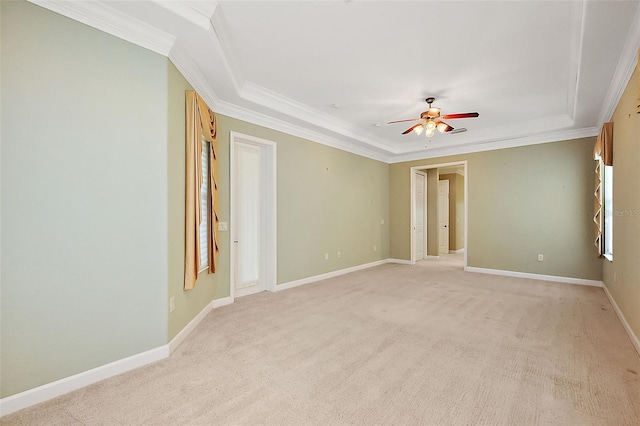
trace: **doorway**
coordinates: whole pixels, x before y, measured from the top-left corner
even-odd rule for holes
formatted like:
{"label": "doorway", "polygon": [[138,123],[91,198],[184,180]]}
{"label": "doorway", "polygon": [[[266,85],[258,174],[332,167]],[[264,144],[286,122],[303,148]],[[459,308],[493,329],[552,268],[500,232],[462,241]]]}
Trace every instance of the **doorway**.
{"label": "doorway", "polygon": [[448,254],[449,252],[450,241],[449,234],[449,218],[450,214],[449,201],[450,190],[449,180],[442,180],[438,179],[438,230],[439,254]]}
{"label": "doorway", "polygon": [[426,174],[417,170],[413,175],[414,183],[414,193],[415,201],[413,204],[413,210],[412,214],[414,221],[412,228],[413,238],[413,250],[417,259],[424,259],[426,255],[426,235],[425,231],[426,215]]}
{"label": "doorway", "polygon": [[230,140],[231,152],[230,196],[231,200],[230,222],[231,240],[230,295],[233,299],[263,291],[275,291],[277,254],[276,235],[277,214],[276,207],[276,146],[274,142],[235,132],[231,132]]}
{"label": "doorway", "polygon": [[[467,161],[461,161],[448,163],[411,167],[411,265],[423,259],[440,260],[452,258],[463,259],[464,268],[467,268],[468,248],[468,178]],[[418,175],[424,176],[424,202],[422,198]],[[417,231],[422,223],[423,236]],[[420,241],[424,241],[422,248]]]}

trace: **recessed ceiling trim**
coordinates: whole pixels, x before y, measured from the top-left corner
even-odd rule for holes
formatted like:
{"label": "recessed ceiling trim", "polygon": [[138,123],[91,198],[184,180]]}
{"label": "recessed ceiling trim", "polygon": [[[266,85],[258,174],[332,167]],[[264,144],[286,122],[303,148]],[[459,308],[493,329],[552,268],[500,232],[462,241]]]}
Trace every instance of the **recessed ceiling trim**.
{"label": "recessed ceiling trim", "polygon": [[586,9],[584,0],[572,3],[572,32],[570,54],[568,55],[569,63],[569,75],[567,99],[567,113],[571,120],[575,120],[575,116],[577,108],[578,98],[578,90],[580,79],[580,71],[582,63],[582,57],[585,29]]}
{"label": "recessed ceiling trim", "polygon": [[638,59],[638,46],[640,46],[640,6],[636,12],[628,35],[610,85],[603,103],[597,126],[599,130],[604,123],[611,119],[626,87],[637,65]]}
{"label": "recessed ceiling trim", "polygon": [[[296,125],[237,105],[223,101],[219,101],[214,108],[217,113],[248,122],[257,125],[315,142],[348,152],[386,163],[390,162],[391,156],[383,152],[380,152],[350,143],[343,140],[310,130],[308,128]],[[208,100],[203,95],[203,99]]]}
{"label": "recessed ceiling trim", "polygon": [[178,41],[170,53],[169,58],[192,86],[202,97],[210,108],[217,113],[296,136],[369,158],[388,163],[389,155],[383,152],[378,152],[362,147],[358,147],[339,139],[330,137],[284,121],[273,118],[239,106],[221,100],[214,91],[193,60],[186,52],[185,48]]}
{"label": "recessed ceiling trim", "polygon": [[224,63],[229,73],[237,95],[242,99],[306,122],[344,136],[376,147],[387,152],[394,154],[398,153],[391,149],[386,141],[380,140],[378,136],[372,133],[368,133],[334,117],[284,96],[269,90],[244,78],[234,54],[230,36],[222,8],[217,8],[212,20],[214,31],[222,50]]}
{"label": "recessed ceiling trim", "polygon": [[176,39],[177,38],[144,22],[114,9],[99,1],[27,0],[32,3],[117,37],[167,57]]}
{"label": "recessed ceiling trim", "polygon": [[221,49],[222,55],[222,61],[228,72],[233,86],[237,94],[239,95],[246,82],[237,60],[233,52],[232,45],[224,16],[221,7],[217,7],[210,21],[216,38]]}
{"label": "recessed ceiling trim", "polygon": [[[215,1],[211,0],[205,1],[195,0],[197,1],[189,1],[189,6],[198,12],[204,15],[210,19],[218,8],[219,4],[219,1]],[[162,1],[164,0],[159,0]]]}
{"label": "recessed ceiling trim", "polygon": [[383,141],[380,141],[378,137],[372,133],[366,132],[332,116],[309,107],[303,104],[247,81],[239,94],[241,98],[257,104],[301,120],[313,125],[324,128],[328,130],[342,135],[351,139],[359,141],[393,154],[400,153],[397,151],[389,149],[389,144]]}
{"label": "recessed ceiling trim", "polygon": [[403,154],[397,155],[390,159],[389,163],[396,163],[454,155],[464,154],[494,150],[562,141],[596,136],[599,132],[599,128],[591,127],[589,128],[565,130],[556,132],[498,140],[487,141],[479,143],[433,148],[426,147],[424,150]]}
{"label": "recessed ceiling trim", "polygon": [[205,30],[207,30],[211,27],[211,23],[209,17],[196,10],[189,5],[181,2],[161,0],[150,0],[174,14],[196,25]]}

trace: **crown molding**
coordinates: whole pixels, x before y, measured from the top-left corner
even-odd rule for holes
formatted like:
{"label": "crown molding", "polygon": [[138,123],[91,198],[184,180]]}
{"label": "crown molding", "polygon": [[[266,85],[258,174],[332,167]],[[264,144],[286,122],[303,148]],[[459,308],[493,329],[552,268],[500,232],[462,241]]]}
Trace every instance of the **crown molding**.
{"label": "crown molding", "polygon": [[330,115],[309,107],[290,98],[286,97],[260,86],[247,81],[239,94],[241,98],[273,110],[301,120],[305,122],[344,136],[350,139],[358,141],[393,154],[400,153],[389,148],[389,144],[383,141],[376,135],[349,124]]}
{"label": "crown molding", "polygon": [[221,100],[217,95],[194,61],[188,54],[184,46],[179,41],[174,44],[169,55],[171,61],[203,99],[208,106],[217,113],[292,135],[316,142],[362,156],[388,163],[390,158],[388,153],[375,151],[364,147],[360,147],[337,138],[331,137],[318,132],[314,132],[304,127],[300,126],[262,114],[247,108]]}
{"label": "crown molding", "polygon": [[604,123],[610,121],[626,87],[636,67],[638,59],[638,46],[640,46],[640,6],[636,12],[628,35],[610,85],[605,98],[598,120],[597,128],[600,129]]}
{"label": "crown molding", "polygon": [[348,142],[340,138],[334,137],[282,120],[266,115],[238,105],[223,101],[221,101],[216,104],[215,112],[227,116],[281,132],[325,145],[358,155],[386,163],[390,163],[393,156],[386,152],[382,152],[371,149]]}
{"label": "crown molding", "polygon": [[467,144],[435,148],[431,149],[427,148],[422,151],[416,151],[394,156],[389,162],[390,164],[410,161],[442,157],[447,156],[465,154],[532,145],[548,143],[596,136],[599,131],[597,127],[588,127],[590,128],[562,130],[534,135],[525,135],[518,137],[514,137],[471,142]]}
{"label": "crown molding", "polygon": [[177,38],[142,21],[109,7],[105,2],[97,1],[63,0],[27,0],[32,3],[117,37],[164,56],[168,55]]}
{"label": "crown molding", "polygon": [[196,63],[188,53],[180,41],[175,43],[168,56],[171,61],[194,89],[203,99],[208,106],[212,109],[217,105],[221,103],[221,101],[200,70]]}

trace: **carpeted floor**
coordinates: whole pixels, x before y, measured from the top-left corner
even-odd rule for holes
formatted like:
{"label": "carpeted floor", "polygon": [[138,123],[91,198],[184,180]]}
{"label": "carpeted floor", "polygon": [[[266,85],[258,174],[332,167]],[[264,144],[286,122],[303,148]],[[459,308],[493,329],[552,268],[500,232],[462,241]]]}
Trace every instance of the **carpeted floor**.
{"label": "carpeted floor", "polygon": [[276,293],[262,293],[235,300],[235,304],[213,311],[170,358],[2,418],[3,425],[191,425],[234,424],[303,425],[385,424],[412,425],[640,425],[640,359],[601,288],[597,288],[463,272],[455,261],[426,261],[414,266],[389,264]]}

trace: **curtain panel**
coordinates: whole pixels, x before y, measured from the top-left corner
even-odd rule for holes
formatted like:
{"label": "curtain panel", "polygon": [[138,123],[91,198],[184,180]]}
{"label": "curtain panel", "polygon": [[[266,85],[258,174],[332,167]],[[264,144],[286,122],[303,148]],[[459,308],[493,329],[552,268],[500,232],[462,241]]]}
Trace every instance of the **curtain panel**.
{"label": "curtain panel", "polygon": [[603,210],[604,198],[603,187],[604,165],[609,166],[613,165],[613,122],[608,122],[603,124],[600,134],[597,136],[594,148],[594,159],[596,163],[595,171],[594,208],[593,223],[594,221],[594,244],[597,249],[600,256],[604,255],[604,241],[603,236],[604,214]]}
{"label": "curtain panel", "polygon": [[603,246],[602,229],[603,225],[602,208],[603,204],[602,203],[603,198],[602,189],[602,160],[596,160],[595,177],[594,204],[594,213],[593,217],[594,227],[594,244],[598,252],[599,257],[603,255]]}
{"label": "curtain panel", "polygon": [[640,49],[639,47],[638,54],[638,61],[636,69],[636,71],[638,74],[638,83],[637,81],[638,87],[637,102],[636,113],[640,114]]}
{"label": "curtain panel", "polygon": [[[200,189],[204,179],[209,180],[209,197],[206,201],[208,213],[208,226],[209,232],[207,236],[208,256],[209,264],[208,273],[214,273],[216,269],[216,259],[219,252],[219,246],[217,232],[219,222],[218,185],[218,172],[217,157],[218,153],[216,120],[215,115],[195,91],[186,91],[186,166],[185,227],[185,253],[184,290],[194,289],[200,268],[200,237],[199,230],[202,219]],[[202,163],[202,138],[209,142],[209,176],[203,176]]]}

